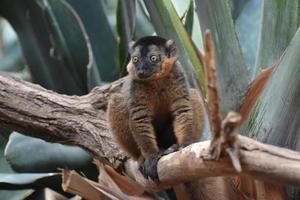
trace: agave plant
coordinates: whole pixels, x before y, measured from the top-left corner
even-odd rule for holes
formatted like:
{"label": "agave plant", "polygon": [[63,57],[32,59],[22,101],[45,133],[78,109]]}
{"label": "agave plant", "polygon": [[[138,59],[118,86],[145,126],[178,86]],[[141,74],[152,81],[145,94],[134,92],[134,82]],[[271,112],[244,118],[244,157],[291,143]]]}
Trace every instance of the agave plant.
{"label": "agave plant", "polygon": [[[249,108],[250,115],[243,127],[242,134],[255,138],[260,141],[292,149],[299,150],[299,91],[300,34],[298,30],[300,16],[298,0],[190,0],[186,1],[174,0],[92,0],[88,1],[72,0],[1,0],[0,5],[0,15],[10,23],[16,32],[24,58],[17,44],[2,47],[5,56],[0,60],[0,69],[13,75],[18,75],[60,93],[72,95],[82,95],[87,93],[95,86],[111,82],[126,74],[125,66],[128,61],[128,42],[142,36],[155,34],[174,39],[180,51],[179,59],[185,69],[189,82],[205,95],[205,76],[203,72],[201,57],[199,53],[202,49],[202,36],[207,29],[211,30],[215,44],[216,54],[216,67],[221,97],[221,107],[224,115],[231,110],[239,111],[252,81],[262,69],[275,66],[275,70],[253,109]],[[60,176],[56,168],[71,168],[82,172],[90,179],[95,179],[97,174],[90,155],[80,148],[48,143],[38,139],[28,137],[15,132],[11,133],[3,129],[1,147],[5,152],[5,159],[2,153],[1,163],[0,186],[0,196],[6,199],[20,199],[29,194],[33,196],[42,192],[41,188],[48,187],[57,192],[65,195],[60,186]],[[297,198],[298,188],[287,187],[289,198]],[[10,168],[4,160],[8,161]],[[206,140],[208,135],[204,133]]]}

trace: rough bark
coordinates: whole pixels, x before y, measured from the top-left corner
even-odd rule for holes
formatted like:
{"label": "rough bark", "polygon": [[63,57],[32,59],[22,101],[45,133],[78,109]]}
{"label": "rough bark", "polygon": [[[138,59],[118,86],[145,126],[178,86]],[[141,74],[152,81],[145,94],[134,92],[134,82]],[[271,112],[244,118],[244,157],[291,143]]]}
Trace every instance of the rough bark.
{"label": "rough bark", "polygon": [[[199,178],[210,177],[225,175],[237,175],[228,157],[223,156],[217,161],[206,161],[202,159],[209,153],[209,141],[196,143],[189,146],[180,151],[163,157],[158,164],[158,171],[160,179],[162,183],[158,188],[148,181],[144,180],[138,170],[135,162],[128,160],[124,153],[120,151],[108,132],[106,125],[106,109],[107,101],[111,93],[117,92],[123,82],[123,78],[107,86],[96,88],[87,95],[83,96],[69,96],[58,94],[52,91],[47,90],[37,85],[1,74],[0,77],[0,126],[4,126],[12,130],[16,130],[27,135],[40,138],[47,141],[80,146],[92,153],[95,158],[105,162],[115,168],[124,167],[127,174],[136,179],[139,183],[155,190],[161,189],[181,182],[194,180]],[[259,179],[279,182],[289,184],[300,185],[300,153],[282,148],[263,144],[249,138],[239,136],[240,144],[240,160],[242,168],[242,175],[250,176]]]}
{"label": "rough bark", "polygon": [[111,164],[116,168],[123,162],[126,157],[119,149],[114,142],[108,132],[106,125],[106,114],[105,114],[107,102],[110,94],[118,90],[122,84],[122,79],[109,85],[95,89],[85,96],[72,96],[62,95],[46,89],[34,84],[1,74],[0,77],[0,125],[27,135],[43,139],[49,142],[53,142],[79,146],[91,152],[95,158]]}
{"label": "rough bark", "polygon": [[[163,157],[158,164],[158,173],[162,182],[160,188],[192,180],[210,177],[234,175],[242,175],[265,181],[275,182],[296,185],[300,185],[300,153],[286,149],[277,147],[271,145],[263,144],[247,137],[243,136],[239,136],[240,144],[240,160],[242,167],[242,173],[237,173],[234,169],[229,158],[222,158],[217,161],[207,161],[203,158],[209,154],[210,141],[206,141],[193,144],[178,152],[173,153]],[[144,180],[136,170],[134,173],[130,173],[137,181],[149,187],[149,183],[144,181]],[[126,166],[131,172],[136,167]],[[152,185],[154,190],[156,185]],[[128,165],[135,165],[132,163]]]}

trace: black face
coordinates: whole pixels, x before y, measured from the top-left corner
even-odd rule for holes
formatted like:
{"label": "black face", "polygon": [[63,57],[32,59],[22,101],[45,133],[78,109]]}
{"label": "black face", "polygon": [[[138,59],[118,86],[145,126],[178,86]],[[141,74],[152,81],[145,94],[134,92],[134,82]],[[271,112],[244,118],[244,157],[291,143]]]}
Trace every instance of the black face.
{"label": "black face", "polygon": [[145,79],[150,77],[154,74],[159,71],[162,63],[161,62],[164,57],[165,57],[164,52],[162,48],[155,45],[142,46],[138,46],[134,47],[133,51],[131,54],[131,59],[133,64],[134,64],[136,71],[136,75],[141,79]]}
{"label": "black face", "polygon": [[131,45],[129,50],[131,55],[131,62],[135,69],[135,76],[140,79],[148,79],[152,76],[157,73],[161,71],[162,64],[166,58],[176,57],[176,48],[175,43],[171,40],[167,40],[161,37],[157,36],[148,36],[141,38]]}

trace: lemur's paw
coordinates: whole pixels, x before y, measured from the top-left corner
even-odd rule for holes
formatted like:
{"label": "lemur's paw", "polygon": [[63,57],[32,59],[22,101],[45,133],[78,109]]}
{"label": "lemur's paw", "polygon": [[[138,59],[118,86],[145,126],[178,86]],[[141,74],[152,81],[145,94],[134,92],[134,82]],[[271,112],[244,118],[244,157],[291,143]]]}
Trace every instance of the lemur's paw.
{"label": "lemur's paw", "polygon": [[142,163],[139,168],[140,171],[147,180],[149,177],[157,184],[161,183],[160,182],[158,175],[157,168],[157,164],[160,158],[162,157],[161,153],[156,153],[158,154],[153,154]]}

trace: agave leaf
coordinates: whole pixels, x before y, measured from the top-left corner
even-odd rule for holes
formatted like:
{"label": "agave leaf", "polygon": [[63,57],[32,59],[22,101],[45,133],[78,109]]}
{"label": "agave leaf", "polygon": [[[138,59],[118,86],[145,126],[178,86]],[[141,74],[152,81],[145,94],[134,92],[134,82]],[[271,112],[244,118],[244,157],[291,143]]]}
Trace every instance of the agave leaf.
{"label": "agave leaf", "polygon": [[10,72],[12,71],[14,72],[21,71],[23,70],[25,65],[21,49],[16,40],[13,43],[8,46],[4,46],[4,54],[2,58],[1,56],[0,69],[2,71]]}
{"label": "agave leaf", "polygon": [[50,181],[51,178],[53,182],[55,179],[58,183],[60,175],[59,173],[23,173],[19,174],[15,173],[1,173],[0,176],[0,188],[3,189],[16,189],[33,188],[38,186],[42,186],[44,182]]}
{"label": "agave leaf", "polygon": [[111,27],[108,21],[108,19],[101,1],[97,0],[81,1],[83,0],[68,0],[68,1],[76,11],[80,17],[82,21],[90,41],[97,69],[92,75],[95,74],[100,75],[102,81],[110,82],[118,78],[118,66],[116,61],[117,59],[115,53],[113,53],[117,51],[117,42],[115,36]]}
{"label": "agave leaf", "polygon": [[242,52],[248,67],[249,74],[253,74],[255,69],[255,65],[257,54],[258,45],[260,29],[261,25],[261,17],[262,13],[261,10],[263,2],[264,1],[258,0],[250,0],[245,6],[244,4],[243,10],[239,15],[239,16],[235,21],[235,28],[238,39],[239,40]]}
{"label": "agave leaf", "polygon": [[[300,72],[299,66],[300,58],[300,30],[298,30],[287,48],[285,53],[281,59],[279,65],[266,87],[255,107],[252,111],[244,127],[244,134],[257,138],[260,141],[296,150],[300,150],[300,103],[300,78],[299,80]],[[293,198],[299,194],[299,188],[288,187],[288,192],[289,198]]]}
{"label": "agave leaf", "polygon": [[142,2],[138,0],[136,6],[136,23],[135,34],[135,38],[139,38],[143,36],[149,35],[153,35],[155,32],[154,28],[149,19],[147,15],[143,6]]}
{"label": "agave leaf", "polygon": [[186,30],[190,36],[192,35],[194,20],[194,2],[192,1],[190,1],[189,7],[186,13],[185,26]]}
{"label": "agave leaf", "polygon": [[204,92],[204,74],[201,66],[201,62],[193,46],[191,39],[185,29],[179,17],[170,0],[163,0],[165,1],[155,0],[151,1],[143,0],[149,13],[151,21],[153,24],[158,35],[168,38],[172,38],[176,43],[178,47],[179,51],[179,59],[185,70],[190,83],[195,84],[193,81],[194,80],[193,69],[196,69],[199,76],[200,81],[202,89],[202,92]]}
{"label": "agave leaf", "polygon": [[248,123],[245,129],[245,133],[251,134],[261,141],[293,149],[300,150],[300,131],[299,127],[300,117],[299,113],[300,103],[299,99],[300,97],[300,81],[299,77],[300,73],[299,65],[300,59],[300,31],[298,30],[287,49],[278,66],[274,72],[254,110],[250,113],[250,119],[253,123]]}
{"label": "agave leaf", "polygon": [[8,144],[7,144],[5,152],[5,156],[7,160],[10,165],[15,171],[25,173],[48,172],[52,172],[57,171],[58,168],[81,169],[86,167],[91,164],[92,159],[90,155],[79,147],[74,147],[66,146],[59,144],[54,144],[46,142],[40,139],[24,136],[15,132],[10,135]]}
{"label": "agave leaf", "polygon": [[231,9],[231,14],[234,22],[236,21],[242,12],[242,11],[246,4],[250,2],[252,0],[231,0],[229,1]]}
{"label": "agave leaf", "polygon": [[[0,193],[1,200],[2,199],[17,200],[21,199],[25,197],[29,194],[33,192],[33,190],[2,190],[1,188]],[[6,139],[1,136],[0,137],[0,158],[0,176],[1,178],[1,174],[7,173],[11,173],[13,172],[10,168],[7,162],[5,161],[4,154],[3,154],[5,146],[7,142],[7,139]]]}
{"label": "agave leaf", "polygon": [[132,41],[135,28],[135,8],[136,10],[135,0],[131,0],[125,1],[120,0],[118,1],[117,12],[117,30],[119,38],[118,51],[118,57],[121,75],[125,75],[126,70],[124,70],[129,58],[128,55],[128,43]]}
{"label": "agave leaf", "polygon": [[1,43],[0,58],[1,56],[0,69],[1,71],[10,72],[20,72],[24,71],[25,63],[24,57],[23,57],[22,53],[21,48],[17,40],[17,36],[13,28],[8,22],[5,18],[0,18],[0,39]]}
{"label": "agave leaf", "polygon": [[34,192],[34,190],[28,189],[24,189],[22,190],[0,190],[0,195],[2,199],[11,200],[18,200],[23,199],[30,195]]}
{"label": "agave leaf", "polygon": [[[87,48],[85,39],[80,31],[80,28],[71,11],[66,8],[67,2],[59,0],[53,3],[61,9],[55,9],[55,14],[51,7],[54,0],[39,0],[26,2],[15,0],[5,0],[0,2],[0,12],[12,25],[16,31],[25,57],[32,74],[34,81],[49,89],[68,94],[85,94],[87,91],[87,73],[86,64],[89,63]],[[76,68],[71,67],[72,62],[71,60],[78,55],[79,57],[74,64]],[[72,42],[73,48],[69,46]],[[67,48],[70,52],[65,52]]]}
{"label": "agave leaf", "polygon": [[272,1],[264,0],[263,3],[262,26],[260,36],[260,41],[259,46],[258,57],[256,63],[255,75],[261,70],[275,63],[279,58],[284,51],[287,46],[295,33],[297,29],[298,17],[298,0],[270,0]]}
{"label": "agave leaf", "polygon": [[[77,21],[73,14],[70,10],[70,6],[65,2],[53,0],[40,0],[38,1],[43,8],[45,14],[49,23],[49,27],[53,41],[54,48],[53,50],[57,57],[63,60],[71,75],[79,86],[81,88],[85,88],[87,80],[86,81],[87,76],[81,76],[87,73],[86,68],[81,66],[86,66],[88,63],[87,56],[88,58],[88,53],[86,45],[79,26],[77,25]],[[61,28],[67,24],[74,27],[68,28]],[[77,49],[81,49],[84,51],[72,51],[72,48]],[[76,43],[73,41],[79,41]],[[75,24],[75,26],[72,25]]]}
{"label": "agave leaf", "polygon": [[60,185],[61,181],[61,174],[59,173],[1,173],[0,176],[0,189],[10,190],[14,190],[19,189],[17,190],[28,189],[38,189],[44,187],[48,187],[59,192],[63,192]]}
{"label": "agave leaf", "polygon": [[[0,12],[1,16],[5,17],[14,28],[17,34],[23,50],[24,51],[24,55],[27,59],[27,62],[31,67],[38,66],[36,70],[32,70],[33,76],[37,76],[35,80],[45,87],[52,89],[57,88],[53,79],[50,78],[46,64],[46,56],[42,56],[43,54],[47,54],[49,50],[47,48],[47,52],[41,48],[38,44],[36,37],[32,37],[34,31],[33,26],[29,22],[28,17],[33,14],[25,14],[25,10],[28,9],[28,6],[32,6],[31,13],[34,12],[33,9],[38,10],[37,5],[32,1],[25,5],[23,2],[18,3],[17,1],[1,1]],[[43,24],[40,20],[42,18],[37,18],[35,23],[38,24],[38,23]],[[38,26],[45,30],[45,26]],[[43,65],[39,64],[43,63]]]}
{"label": "agave leaf", "polygon": [[[6,161],[4,156],[4,152],[5,146],[8,140],[1,135],[0,136],[0,173],[9,173],[13,172],[12,170]],[[2,131],[1,129],[1,133],[2,135]]]}
{"label": "agave leaf", "polygon": [[[51,89],[62,92],[72,94],[82,94],[86,92],[87,87],[81,88],[70,74],[65,64],[61,59],[57,60],[49,54],[49,48],[52,48],[49,34],[45,16],[46,11],[41,9],[42,4],[37,5],[34,1],[26,2],[25,4],[14,1],[2,1],[1,4],[6,5],[6,9],[1,10],[8,18],[15,27],[19,36],[26,57],[35,81]],[[36,158],[36,161],[42,161],[43,158],[38,155],[33,147],[30,152],[22,151],[27,148],[22,149],[13,147],[13,145],[9,145],[7,149],[9,159],[14,168],[20,171],[51,171],[57,170],[57,166],[66,166],[70,164],[78,167],[82,166],[82,162],[90,162],[90,158],[86,153],[82,153],[83,150],[78,150],[73,153],[74,157],[72,162],[66,161],[68,162],[61,161],[64,159],[59,156],[60,152],[59,149],[65,153],[65,149],[59,148],[53,152],[52,147],[45,148],[44,143],[39,144],[35,141],[26,140],[28,141],[23,143],[24,146],[34,144],[43,152],[42,149],[48,149],[49,151],[45,151],[46,155],[44,160],[36,165],[33,159],[28,163],[28,155],[36,155],[29,158]],[[71,18],[70,11],[66,11],[65,7],[61,7],[64,8],[61,12],[68,15],[67,19]],[[83,36],[77,38],[73,38],[73,43],[80,43],[80,39],[83,39]],[[86,80],[87,73],[83,71],[77,72]],[[88,55],[84,53],[85,49],[80,49],[81,55]],[[58,39],[66,39],[58,37],[57,35],[56,42],[61,41]],[[66,151],[66,158],[72,151]],[[86,69],[86,64],[83,64],[81,69]],[[84,159],[78,159],[78,163],[76,165],[76,159],[80,157]],[[82,58],[82,63],[89,60]],[[80,29],[72,26],[75,31]],[[47,3],[48,9],[52,9]],[[71,22],[75,22],[73,17]],[[16,153],[17,148],[20,153]],[[84,40],[82,44],[86,45]],[[57,13],[60,9],[56,9]],[[56,21],[52,20],[53,24]],[[15,159],[20,157],[20,160]],[[54,158],[53,160],[48,158]]]}
{"label": "agave leaf", "polygon": [[[50,34],[53,38],[54,54],[53,56],[57,57],[62,60],[68,70],[80,88],[84,89],[88,91],[95,86],[101,84],[99,73],[94,58],[93,50],[89,38],[82,21],[79,16],[76,12],[68,3],[64,1],[48,0],[36,0],[43,8],[45,11],[45,16],[49,23]],[[70,24],[69,27],[65,28],[65,24]],[[81,51],[76,50],[80,49]]]}
{"label": "agave leaf", "polygon": [[202,32],[202,36],[207,29],[210,29],[214,40],[216,52],[216,63],[217,77],[218,77],[222,111],[226,113],[230,110],[237,110],[242,103],[241,98],[246,90],[249,81],[249,77],[246,65],[243,58],[235,32],[228,3],[226,0],[196,0],[196,8],[200,23]]}

